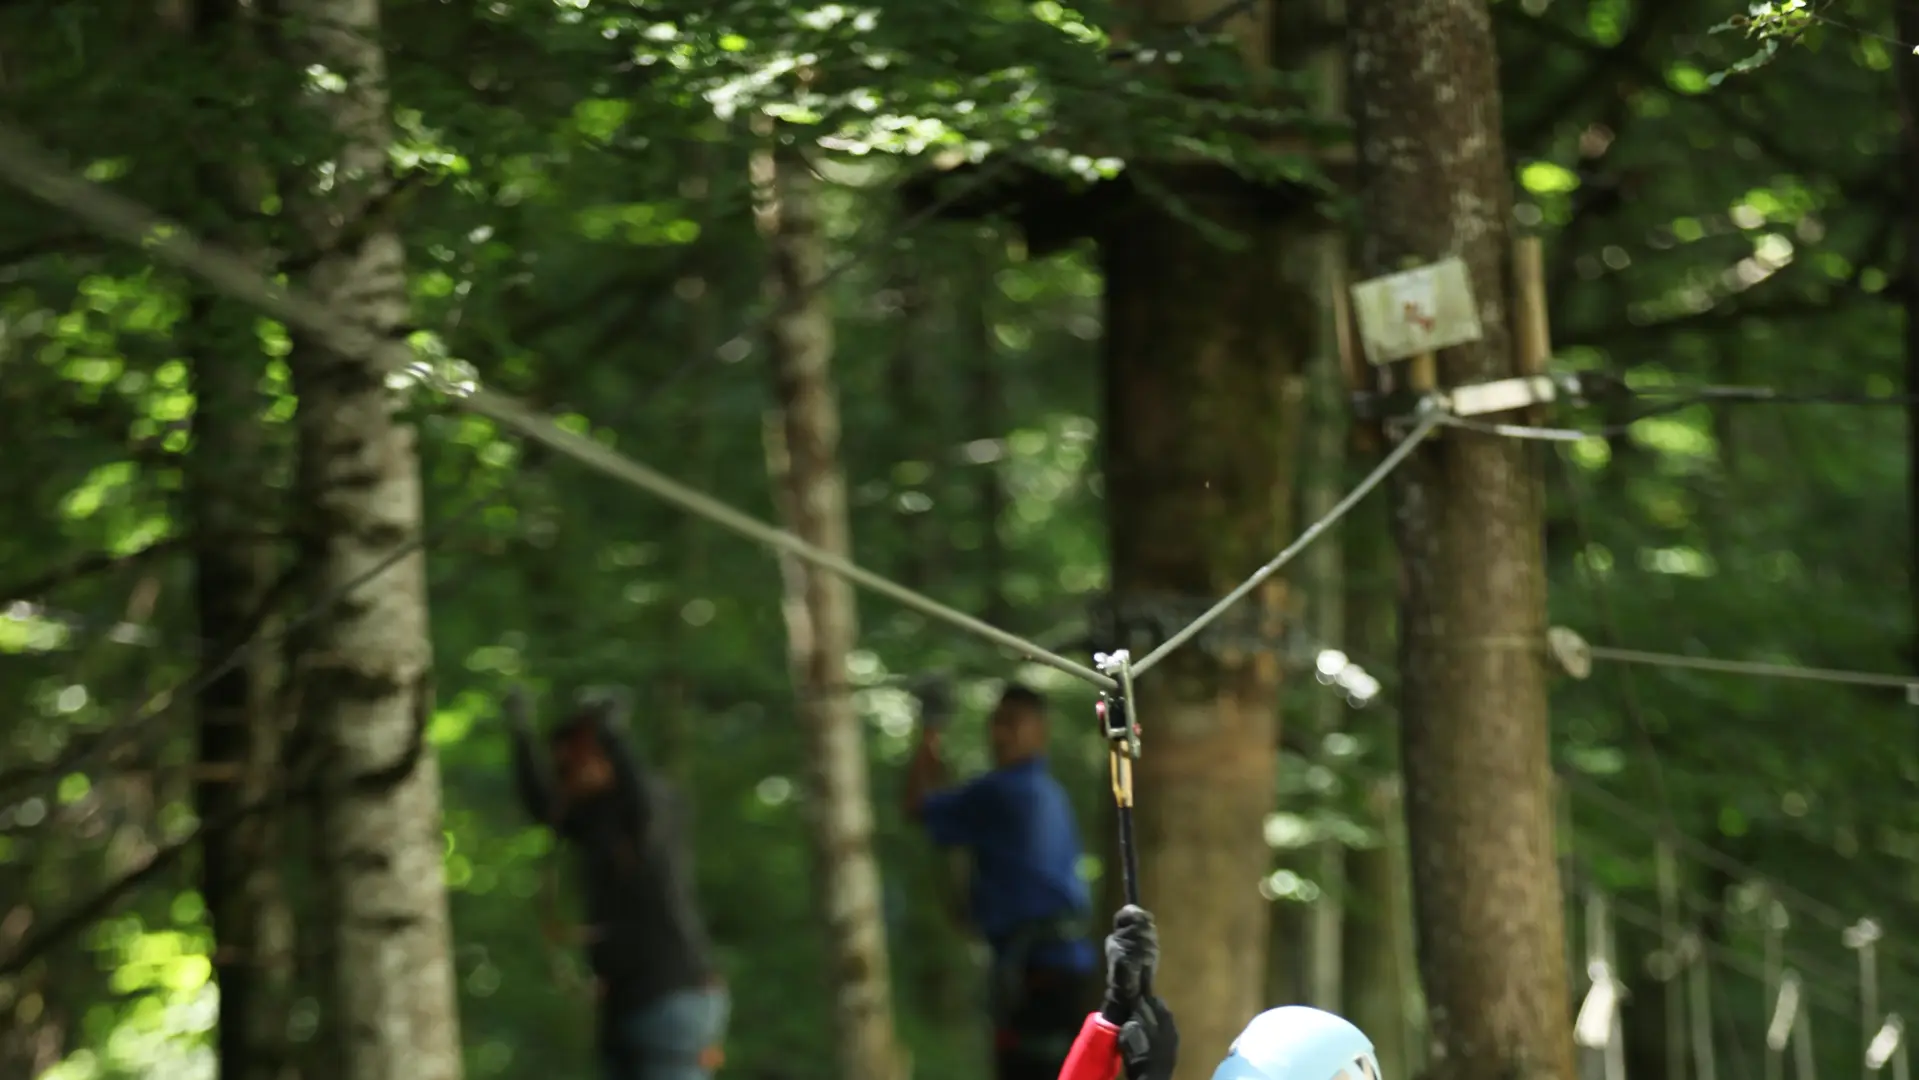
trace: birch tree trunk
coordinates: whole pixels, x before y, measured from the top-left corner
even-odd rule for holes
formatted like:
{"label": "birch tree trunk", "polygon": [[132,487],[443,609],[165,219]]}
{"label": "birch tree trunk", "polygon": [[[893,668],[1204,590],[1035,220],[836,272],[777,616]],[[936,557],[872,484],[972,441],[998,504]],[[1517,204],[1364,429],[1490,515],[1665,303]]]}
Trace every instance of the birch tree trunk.
{"label": "birch tree trunk", "polygon": [[[301,542],[318,599],[341,598],[316,625],[297,661],[302,729],[314,739],[321,784],[319,842],[327,920],[323,1004],[343,1080],[458,1080],[462,1068],[443,873],[443,845],[437,762],[424,736],[434,706],[424,558],[414,545],[422,527],[421,485],[415,431],[394,416],[400,399],[375,367],[298,341],[289,360],[299,400]],[[402,239],[377,213],[391,187],[387,156],[391,133],[377,0],[296,0],[287,10],[287,50],[305,69],[325,69],[312,98],[337,140],[331,159],[289,196],[311,244],[322,253],[306,284],[314,295],[345,317],[390,334],[409,320]]]}
{"label": "birch tree trunk", "polygon": [[[1549,753],[1545,673],[1538,654],[1545,622],[1540,477],[1526,443],[1465,431],[1449,431],[1417,452],[1396,475],[1396,533],[1402,556],[1400,647],[1402,754],[1422,978],[1432,1033],[1431,1071],[1436,1080],[1545,1077],[1572,1080],[1574,1064]],[[1361,266],[1367,278],[1455,254],[1468,266],[1486,339],[1441,353],[1438,376],[1442,387],[1517,374],[1509,317],[1508,226],[1512,208],[1491,17],[1485,0],[1350,0],[1350,85],[1360,140]]]}
{"label": "birch tree trunk", "polygon": [[[810,783],[806,804],[831,968],[838,1074],[846,1080],[900,1080],[906,1073],[895,1038],[888,957],[881,906],[879,873],[873,850],[874,824],[863,732],[846,681],[846,661],[858,633],[852,586],[842,579],[783,554],[781,561],[791,677],[806,740]],[[770,335],[777,406],[766,427],[769,471],[786,528],[813,545],[844,556],[850,550],[846,486],[839,459],[840,419],[830,368],[834,337],[830,314],[817,285],[824,278],[825,250],[817,218],[816,183],[801,164],[776,149],[755,156],[756,221],[769,245],[768,291],[777,308]]]}

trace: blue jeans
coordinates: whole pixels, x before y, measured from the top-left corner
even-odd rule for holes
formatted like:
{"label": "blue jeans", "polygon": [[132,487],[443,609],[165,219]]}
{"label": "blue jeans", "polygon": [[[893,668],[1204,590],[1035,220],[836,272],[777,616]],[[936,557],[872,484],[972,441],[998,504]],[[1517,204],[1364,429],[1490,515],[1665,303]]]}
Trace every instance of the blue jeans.
{"label": "blue jeans", "polygon": [[725,988],[718,986],[674,992],[608,1019],[607,1043],[601,1048],[604,1080],[709,1080],[706,1055],[720,1046],[729,1020],[730,998]]}

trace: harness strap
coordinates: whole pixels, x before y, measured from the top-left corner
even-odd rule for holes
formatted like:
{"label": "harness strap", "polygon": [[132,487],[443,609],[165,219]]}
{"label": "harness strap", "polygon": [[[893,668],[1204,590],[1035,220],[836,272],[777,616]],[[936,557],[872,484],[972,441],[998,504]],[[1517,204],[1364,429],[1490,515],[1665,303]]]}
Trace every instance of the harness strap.
{"label": "harness strap", "polygon": [[1031,955],[1038,946],[1087,940],[1090,930],[1090,916],[1084,912],[1073,912],[1065,915],[1026,921],[1015,926],[1002,947],[994,951],[991,1012],[1002,1028],[1024,1002],[1026,990],[1025,982]]}

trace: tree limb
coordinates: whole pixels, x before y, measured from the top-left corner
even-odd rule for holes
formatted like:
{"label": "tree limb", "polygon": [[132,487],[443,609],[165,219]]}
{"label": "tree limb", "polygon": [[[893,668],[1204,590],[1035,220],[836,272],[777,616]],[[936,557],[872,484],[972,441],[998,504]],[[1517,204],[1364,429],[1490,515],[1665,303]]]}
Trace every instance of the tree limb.
{"label": "tree limb", "polygon": [[180,841],[159,848],[144,864],[113,882],[36,933],[31,933],[0,961],[0,980],[19,975],[38,958],[111,912],[120,902],[173,865],[207,831],[204,823]]}
{"label": "tree limb", "polygon": [[0,587],[0,603],[34,599],[43,594],[91,576],[118,571],[143,562],[153,557],[173,551],[184,541],[182,536],[168,536],[138,550],[122,555],[116,555],[106,552],[93,552],[11,586]]}
{"label": "tree limb", "polygon": [[25,938],[0,961],[0,981],[19,975],[38,958],[112,912],[122,901],[171,867],[209,833],[232,828],[255,814],[275,808],[296,792],[308,789],[301,783],[235,806],[230,812],[199,823],[186,837],[160,847],[141,865],[109,883],[80,904]]}

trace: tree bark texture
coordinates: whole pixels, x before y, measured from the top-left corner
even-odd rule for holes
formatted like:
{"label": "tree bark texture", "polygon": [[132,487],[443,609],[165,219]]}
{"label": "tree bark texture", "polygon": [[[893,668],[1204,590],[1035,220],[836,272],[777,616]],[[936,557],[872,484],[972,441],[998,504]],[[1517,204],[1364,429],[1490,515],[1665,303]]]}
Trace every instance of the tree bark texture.
{"label": "tree bark texture", "polygon": [[[1397,726],[1391,701],[1378,700],[1352,713],[1347,726],[1364,747],[1365,822],[1380,834],[1377,845],[1348,850],[1346,860],[1347,903],[1344,927],[1344,1014],[1371,1037],[1383,1076],[1413,1077],[1423,1064],[1410,874],[1399,762]],[[1390,537],[1390,509],[1381,502],[1367,501],[1354,510],[1344,529],[1344,646],[1357,663],[1369,668],[1388,662],[1392,649],[1397,568]]]}
{"label": "tree bark texture", "polygon": [[[1431,1026],[1432,1071],[1439,1080],[1544,1077],[1571,1080],[1574,1068],[1549,754],[1547,691],[1538,646],[1544,636],[1544,595],[1540,476],[1525,442],[1450,430],[1415,454],[1396,476],[1395,530],[1402,555],[1400,646],[1402,754],[1423,983]],[[1350,87],[1360,143],[1361,265],[1366,278],[1457,254],[1469,268],[1485,339],[1439,356],[1442,386],[1516,375],[1508,317],[1511,184],[1501,136],[1501,113],[1491,16],[1484,0],[1351,0]]]}
{"label": "tree bark texture", "polygon": [[[1233,588],[1278,549],[1290,513],[1291,467],[1285,425],[1288,385],[1312,336],[1311,292],[1283,266],[1282,254],[1306,234],[1267,218],[1258,205],[1200,183],[1174,186],[1197,212],[1241,239],[1231,250],[1142,198],[1113,220],[1101,243],[1105,277],[1105,471],[1114,598],[1120,610],[1136,605],[1214,599]],[[1240,1029],[1263,1005],[1270,912],[1257,886],[1273,867],[1262,824],[1275,807],[1279,658],[1274,652],[1210,651],[1195,641],[1138,682],[1137,711],[1145,732],[1136,809],[1143,900],[1158,916],[1164,948],[1157,989],[1178,1011],[1186,1053],[1177,1074],[1183,1080],[1205,1077]],[[1277,636],[1283,586],[1275,580],[1242,606],[1261,632]]]}
{"label": "tree bark texture", "polygon": [[[785,590],[782,608],[789,638],[789,663],[809,760],[808,822],[817,866],[815,877],[826,928],[839,1074],[847,1080],[898,1080],[905,1072],[895,1033],[864,733],[846,679],[846,659],[857,639],[857,619],[853,587],[843,579],[782,555]],[[816,184],[803,165],[779,150],[755,157],[756,218],[769,247],[768,288],[777,310],[769,332],[777,408],[768,425],[768,458],[777,500],[788,529],[811,544],[844,556],[850,552],[846,483],[839,459],[840,419],[830,367],[834,343],[829,308],[817,285],[824,277],[826,252],[817,217]]]}
{"label": "tree bark texture", "polygon": [[[1344,493],[1349,403],[1338,349],[1337,298],[1331,293],[1342,286],[1344,237],[1326,234],[1313,241],[1323,267],[1319,281],[1317,339],[1306,377],[1308,393],[1304,472],[1300,487],[1301,521],[1312,522],[1325,518]],[[1343,1010],[1343,925],[1347,890],[1345,878],[1346,848],[1339,839],[1325,839],[1316,846],[1313,876],[1323,891],[1309,914],[1309,1003],[1331,1012]],[[1346,649],[1343,549],[1337,537],[1330,537],[1303,553],[1300,577],[1304,588],[1310,637],[1317,649]],[[1344,726],[1346,708],[1341,695],[1331,688],[1321,688],[1313,695],[1309,726],[1316,748]]]}
{"label": "tree bark texture", "polygon": [[[415,431],[394,416],[401,402],[377,368],[299,341],[290,359],[299,405],[301,539],[317,600],[334,601],[297,657],[301,728],[313,738],[320,783],[319,851],[327,924],[324,1010],[344,1080],[458,1080],[462,1067],[443,872],[443,841],[437,760],[424,738],[432,710],[432,666],[424,556],[413,549],[422,528],[421,482]],[[403,244],[390,225],[370,220],[389,188],[387,150],[392,141],[377,0],[301,0],[288,10],[288,49],[302,65],[321,65],[345,83],[312,99],[336,139],[328,171],[302,178],[294,205],[310,243],[323,253],[306,283],[315,296],[345,317],[382,332],[395,333],[409,317]]]}
{"label": "tree bark texture", "polygon": [[222,665],[239,652],[231,667],[198,691],[199,773],[195,786],[196,813],[206,825],[201,844],[200,886],[215,937],[214,962],[219,992],[218,1056],[221,1076],[233,1080],[282,1080],[292,1072],[287,1041],[287,1016],[294,972],[293,929],[280,874],[279,811],[267,803],[285,779],[280,772],[280,715],[273,674],[276,649],[258,638],[273,572],[274,555],[264,538],[273,508],[266,474],[268,449],[260,423],[264,405],[257,390],[262,360],[249,318],[210,298],[195,302],[185,334],[194,339],[191,372],[195,407],[187,472],[196,606],[204,665]]}
{"label": "tree bark texture", "polygon": [[[285,776],[281,761],[283,712],[278,692],[278,649],[266,639],[276,554],[266,539],[281,508],[270,486],[269,471],[277,465],[261,422],[266,402],[257,388],[265,365],[250,311],[203,292],[195,297],[177,336],[188,355],[195,405],[185,478],[201,664],[231,666],[197,691],[198,767],[193,796],[202,827],[200,885],[214,937],[213,962],[218,993],[217,1056],[220,1075],[231,1080],[286,1080],[296,1074],[288,1035],[296,966],[293,918],[282,875]],[[243,251],[259,248],[240,228],[248,148],[235,144],[223,109],[209,103],[190,116],[188,140],[200,153],[183,190],[191,193],[201,234],[241,241]],[[257,51],[244,11],[229,0],[160,0],[160,23],[202,55],[224,55],[249,83]]]}

